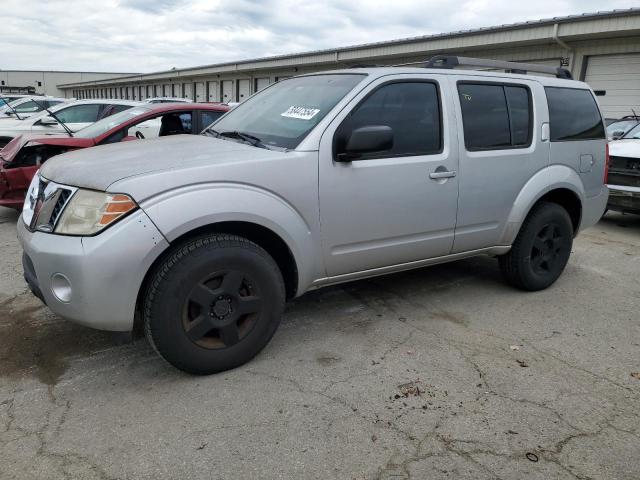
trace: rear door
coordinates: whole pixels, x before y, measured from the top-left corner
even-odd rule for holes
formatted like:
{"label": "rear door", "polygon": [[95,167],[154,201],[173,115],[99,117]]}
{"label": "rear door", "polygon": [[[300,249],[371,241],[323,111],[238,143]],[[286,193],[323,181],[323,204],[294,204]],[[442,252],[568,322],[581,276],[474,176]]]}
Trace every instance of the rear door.
{"label": "rear door", "polygon": [[[319,157],[320,213],[324,257],[328,275],[333,276],[416,261],[449,254],[453,243],[458,191],[458,156],[455,130],[450,122],[452,102],[446,86],[445,75],[425,75],[416,76],[400,75],[380,78],[358,95],[334,120],[322,136]],[[391,149],[361,156],[349,162],[337,161],[341,149],[355,129],[366,126],[387,126],[393,129],[393,145]]]}
{"label": "rear door", "polygon": [[542,126],[548,119],[544,92],[541,85],[534,80],[464,75],[450,77],[451,87],[456,94],[456,119],[458,131],[463,133],[458,138],[460,153],[460,189],[455,240],[453,250],[456,253],[500,245],[506,228],[506,221],[516,198],[523,187],[533,174],[549,164],[549,143],[540,141]]}

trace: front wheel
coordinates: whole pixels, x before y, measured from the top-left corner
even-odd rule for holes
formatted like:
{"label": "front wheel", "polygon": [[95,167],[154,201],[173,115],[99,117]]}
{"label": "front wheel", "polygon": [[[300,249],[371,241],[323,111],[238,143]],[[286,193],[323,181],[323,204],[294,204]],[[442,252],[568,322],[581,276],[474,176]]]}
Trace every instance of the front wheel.
{"label": "front wheel", "polygon": [[509,253],[498,257],[500,268],[507,282],[523,290],[534,291],[545,289],[554,283],[562,273],[568,261],[571,252],[573,237],[573,228],[571,220],[566,210],[558,204],[549,202],[541,202],[529,214],[515,240]]}
{"label": "front wheel", "polygon": [[277,265],[267,252],[253,242],[235,235],[213,234],[194,238],[176,247],[153,272],[144,300],[144,312],[145,332],[150,342],[163,358],[178,369],[195,374],[209,374],[234,368],[252,359],[269,341],[277,329],[284,309],[285,289],[281,273]]}

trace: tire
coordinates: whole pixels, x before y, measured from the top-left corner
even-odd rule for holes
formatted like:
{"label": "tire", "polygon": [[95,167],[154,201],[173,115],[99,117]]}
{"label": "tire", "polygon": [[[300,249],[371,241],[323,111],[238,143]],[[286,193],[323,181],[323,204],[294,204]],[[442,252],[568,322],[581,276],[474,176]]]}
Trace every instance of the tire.
{"label": "tire", "polygon": [[554,283],[562,273],[568,261],[571,251],[573,239],[573,227],[568,212],[561,206],[555,203],[540,202],[530,213],[523,224],[509,253],[498,257],[500,269],[506,281],[510,284],[523,290],[534,291],[545,289]]}
{"label": "tire", "polygon": [[159,355],[176,368],[192,374],[210,374],[234,368],[248,362],[264,348],[276,331],[284,309],[285,297],[284,282],[278,266],[265,250],[243,237],[225,234],[212,234],[197,237],[175,247],[157,267],[152,274],[144,298],[143,316],[146,336]]}

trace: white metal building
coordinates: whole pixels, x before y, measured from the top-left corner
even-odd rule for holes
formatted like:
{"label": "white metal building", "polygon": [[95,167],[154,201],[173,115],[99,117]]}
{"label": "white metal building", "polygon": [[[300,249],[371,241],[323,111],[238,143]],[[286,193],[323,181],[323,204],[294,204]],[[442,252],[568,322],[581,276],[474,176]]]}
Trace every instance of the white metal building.
{"label": "white metal building", "polygon": [[187,97],[197,101],[242,101],[255,92],[280,79],[299,74],[364,64],[398,64],[423,61],[436,54],[446,53],[496,59],[549,64],[567,67],[576,79],[585,80],[602,95],[599,100],[607,117],[618,117],[631,113],[630,108],[640,109],[640,8],[552,18],[506,25],[325,50],[242,61],[108,79],[70,82],[58,85],[67,97],[143,99],[154,96],[174,96]]}
{"label": "white metal building", "polygon": [[35,93],[54,96],[65,96],[66,92],[58,87],[59,84],[75,82],[84,82],[109,79],[133,74],[129,73],[84,72],[66,71],[43,71],[21,70],[0,70],[0,84],[1,90],[10,87],[34,87]]}

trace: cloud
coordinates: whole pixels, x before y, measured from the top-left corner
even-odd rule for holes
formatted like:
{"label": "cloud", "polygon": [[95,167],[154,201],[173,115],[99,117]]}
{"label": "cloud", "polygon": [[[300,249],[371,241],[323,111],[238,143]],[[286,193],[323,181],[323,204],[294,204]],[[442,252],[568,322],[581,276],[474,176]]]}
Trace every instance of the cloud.
{"label": "cloud", "polygon": [[[3,27],[0,31],[2,69],[49,69],[94,71],[147,72],[307,51],[469,29],[602,10],[602,2],[593,0],[540,0],[528,3],[509,0],[463,0],[456,2],[445,0],[384,0],[327,0],[323,1],[287,0],[56,0],[3,0],[1,12]],[[612,0],[607,3],[606,9],[637,7],[637,0]]]}

